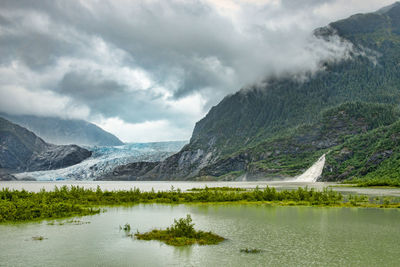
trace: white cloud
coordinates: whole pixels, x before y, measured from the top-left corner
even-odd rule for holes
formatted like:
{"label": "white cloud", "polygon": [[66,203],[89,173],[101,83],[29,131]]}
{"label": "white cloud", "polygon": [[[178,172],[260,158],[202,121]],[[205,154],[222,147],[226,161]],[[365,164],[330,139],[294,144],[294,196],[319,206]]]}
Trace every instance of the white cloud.
{"label": "white cloud", "polygon": [[41,116],[47,116],[50,114],[64,118],[87,118],[89,114],[89,110],[87,107],[74,104],[69,98],[57,95],[50,91],[30,91],[22,87],[12,86],[0,86],[0,111],[5,112],[10,112],[14,114],[29,114]]}
{"label": "white cloud", "polygon": [[122,120],[118,118],[108,118],[95,123],[100,127],[111,133],[117,135],[122,141],[127,142],[143,142],[166,141],[181,141],[190,139],[191,131],[193,129],[186,129],[178,128],[167,120],[149,121],[134,124],[132,123],[127,123]]}

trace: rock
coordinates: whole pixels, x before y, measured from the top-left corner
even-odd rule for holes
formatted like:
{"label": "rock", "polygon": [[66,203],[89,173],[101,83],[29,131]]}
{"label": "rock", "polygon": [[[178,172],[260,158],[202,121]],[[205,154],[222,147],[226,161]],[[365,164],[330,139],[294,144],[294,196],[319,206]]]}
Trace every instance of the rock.
{"label": "rock", "polygon": [[96,180],[115,180],[132,181],[139,180],[141,176],[145,175],[145,174],[151,170],[159,164],[159,162],[133,162],[135,163],[131,163],[115,167],[112,173],[106,175],[101,177],[96,178]]}
{"label": "rock", "polygon": [[0,181],[10,181],[17,180],[17,178],[11,174],[6,170],[4,169],[0,169]]}
{"label": "rock", "polygon": [[8,120],[21,126],[33,132],[38,136],[46,141],[54,144],[63,145],[73,144],[91,146],[117,146],[125,144],[115,136],[108,132],[93,124],[83,120],[63,119],[52,117],[43,117],[28,115],[20,115],[0,114],[2,116]]}

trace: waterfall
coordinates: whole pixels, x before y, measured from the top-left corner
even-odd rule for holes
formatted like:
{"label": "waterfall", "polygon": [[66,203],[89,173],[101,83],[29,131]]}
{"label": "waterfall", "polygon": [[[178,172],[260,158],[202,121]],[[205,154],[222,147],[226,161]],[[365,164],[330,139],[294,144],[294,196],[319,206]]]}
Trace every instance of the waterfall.
{"label": "waterfall", "polygon": [[316,182],[319,177],[321,176],[325,162],[325,154],[323,154],[313,165],[302,174],[298,176],[293,180],[296,182]]}

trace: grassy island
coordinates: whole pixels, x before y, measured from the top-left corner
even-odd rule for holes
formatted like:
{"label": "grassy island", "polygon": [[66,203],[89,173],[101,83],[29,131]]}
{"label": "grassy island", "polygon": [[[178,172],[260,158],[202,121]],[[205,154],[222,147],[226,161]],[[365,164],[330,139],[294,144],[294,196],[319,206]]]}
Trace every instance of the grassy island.
{"label": "grassy island", "polygon": [[71,216],[80,216],[96,214],[101,211],[100,206],[121,205],[131,205],[141,203],[169,203],[173,204],[192,203],[260,203],[270,205],[291,206],[295,205],[310,206],[378,207],[391,208],[396,208],[400,207],[399,199],[391,198],[375,198],[364,196],[349,196],[345,197],[340,193],[325,188],[321,191],[305,188],[299,188],[295,190],[286,190],[278,191],[274,188],[267,187],[263,189],[256,188],[244,191],[240,190],[216,190],[208,188],[183,193],[180,189],[172,189],[168,191],[158,191],[142,192],[138,188],[121,191],[102,191],[99,186],[96,190],[75,186],[64,186],[50,191],[29,192],[25,190],[11,190],[4,188],[0,192],[0,222],[11,222],[59,218]]}
{"label": "grassy island", "polygon": [[190,215],[185,218],[181,218],[178,220],[175,219],[173,225],[164,230],[155,229],[149,232],[145,233],[139,233],[139,232],[134,235],[137,239],[142,240],[157,240],[173,246],[181,246],[197,244],[200,245],[210,245],[217,244],[225,240],[224,238],[215,234],[210,232],[196,231]]}

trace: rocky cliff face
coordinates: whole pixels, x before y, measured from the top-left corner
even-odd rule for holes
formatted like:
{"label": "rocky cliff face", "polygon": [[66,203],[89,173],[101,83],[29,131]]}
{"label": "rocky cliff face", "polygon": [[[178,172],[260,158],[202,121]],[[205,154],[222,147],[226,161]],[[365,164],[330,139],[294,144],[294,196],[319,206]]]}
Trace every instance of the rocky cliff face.
{"label": "rocky cliff face", "polygon": [[64,119],[49,117],[42,117],[27,115],[20,115],[0,114],[5,118],[14,123],[26,128],[34,133],[41,138],[51,143],[61,145],[73,144],[91,146],[118,146],[124,144],[117,137],[105,131],[99,127],[91,123],[81,120]]}
{"label": "rocky cliff face", "polygon": [[144,175],[149,171],[159,164],[159,162],[133,162],[135,163],[130,163],[125,165],[117,166],[112,172],[112,173],[97,178],[96,180],[123,180],[125,181],[140,180],[140,177]]}
{"label": "rocky cliff face", "polygon": [[66,167],[76,164],[91,156],[91,152],[75,145],[66,145],[60,146],[49,144],[44,141],[33,133],[22,127],[12,123],[0,117],[0,168],[8,169],[12,171],[25,171],[48,170]]}

